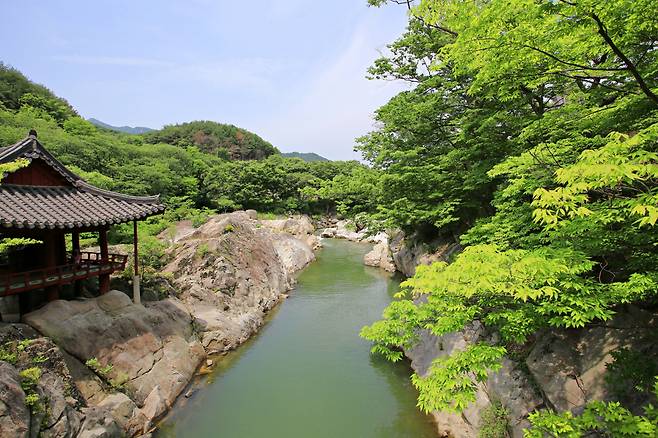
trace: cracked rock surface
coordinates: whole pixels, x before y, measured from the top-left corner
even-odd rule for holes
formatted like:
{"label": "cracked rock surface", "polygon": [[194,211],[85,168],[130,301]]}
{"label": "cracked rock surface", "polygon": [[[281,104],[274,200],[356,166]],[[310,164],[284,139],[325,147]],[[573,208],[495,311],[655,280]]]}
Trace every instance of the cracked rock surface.
{"label": "cracked rock surface", "polygon": [[156,417],[147,415],[152,412],[159,414],[169,408],[194,375],[197,367],[205,357],[205,353],[199,342],[193,338],[191,317],[177,300],[171,299],[146,304],[148,307],[133,304],[127,295],[118,291],[112,291],[98,298],[84,301],[55,301],[25,316],[24,320],[38,331],[54,341],[57,345],[82,363],[95,358],[102,368],[111,367],[105,376],[108,383],[123,387],[138,407],[143,408],[151,393],[158,394],[156,407],[150,406],[142,414],[142,423],[146,424]]}
{"label": "cracked rock surface", "polygon": [[[116,290],[95,298],[71,301],[56,300],[22,317],[25,324],[0,324],[0,347],[4,348],[0,361],[0,437],[77,437],[90,438],[132,436],[149,433],[158,419],[167,412],[192,379],[207,354],[233,349],[246,340],[262,325],[266,312],[276,305],[294,285],[296,273],[315,259],[313,251],[319,244],[308,218],[291,218],[281,221],[257,221],[255,212],[239,212],[215,216],[198,229],[182,222],[171,243],[170,262],[164,270],[172,275],[175,292],[168,298],[137,305],[124,293]],[[28,387],[21,371],[36,367],[40,368],[38,382]]]}
{"label": "cracked rock surface", "polygon": [[317,239],[312,234],[313,228],[308,218],[265,221],[259,221],[245,211],[214,216],[204,225],[181,238],[171,250],[172,260],[163,270],[172,274],[179,298],[192,315],[203,346],[209,354],[231,350],[247,340],[263,324],[266,312],[276,305],[294,285],[296,273],[316,259],[311,244]]}

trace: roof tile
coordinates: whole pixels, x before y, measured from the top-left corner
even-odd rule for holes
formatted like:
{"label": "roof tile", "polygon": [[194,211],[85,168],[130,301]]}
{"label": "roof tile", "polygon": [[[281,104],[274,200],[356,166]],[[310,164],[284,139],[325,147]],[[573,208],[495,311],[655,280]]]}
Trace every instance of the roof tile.
{"label": "roof tile", "polygon": [[120,200],[93,193],[89,193],[75,187],[53,187],[10,185],[0,185],[0,222],[4,227],[17,228],[78,228],[86,226],[108,225],[143,219],[149,216],[163,212],[165,207],[158,202]]}
{"label": "roof tile", "polygon": [[0,184],[0,226],[7,228],[24,228],[51,229],[55,228],[66,229],[123,223],[162,213],[166,209],[157,196],[137,197],[109,191],[92,186],[70,171],[44,148],[34,134],[14,145],[0,149],[0,163],[12,161],[18,158],[41,159],[45,161],[65,178],[72,185],[68,186],[43,186]]}

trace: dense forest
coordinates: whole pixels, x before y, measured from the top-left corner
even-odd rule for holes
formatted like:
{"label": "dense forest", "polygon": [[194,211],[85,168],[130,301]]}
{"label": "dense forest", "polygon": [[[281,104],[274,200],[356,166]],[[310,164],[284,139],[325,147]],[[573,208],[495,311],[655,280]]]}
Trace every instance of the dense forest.
{"label": "dense forest", "polygon": [[[82,119],[67,102],[7,66],[0,67],[0,145],[12,144],[34,128],[51,152],[90,182],[108,189],[137,194],[160,193],[170,208],[164,221],[188,218],[201,221],[209,212],[253,208],[263,212],[343,215],[374,231],[400,229],[422,242],[458,241],[465,249],[450,262],[419,267],[415,276],[405,282],[399,299],[386,308],[383,319],[363,329],[362,336],[374,342],[373,351],[395,361],[403,357],[402,350],[416,343],[419,328],[440,335],[461,330],[476,320],[500,335],[496,343],[481,343],[434,363],[426,377],[413,376],[422,410],[462,410],[475,399],[476,382],[486,380],[489,371],[499,369],[502,357],[521,350],[541,332],[558,328],[579,328],[610,320],[621,305],[632,303],[652,311],[658,308],[658,20],[655,1],[491,0],[483,3],[452,0],[369,0],[370,5],[409,8],[408,29],[368,71],[371,79],[404,81],[412,86],[376,111],[377,128],[356,141],[366,163],[313,161],[281,157],[275,147],[246,130],[213,122],[191,122],[136,136],[99,129]],[[620,351],[614,359],[622,392],[614,402],[591,402],[580,415],[543,411],[532,414],[530,436],[656,436],[657,359],[642,352]],[[644,412],[632,411],[624,403],[630,399],[646,401]],[[128,232],[117,227],[112,237],[119,242]],[[150,232],[163,229],[159,221]]]}
{"label": "dense forest", "polygon": [[[165,246],[155,237],[178,220],[191,220],[196,225],[203,223],[211,214],[243,209],[255,209],[264,214],[289,214],[293,213],[324,214],[336,212],[363,211],[369,199],[364,200],[362,184],[352,185],[353,175],[361,175],[370,170],[358,162],[322,161],[306,162],[299,158],[284,158],[277,149],[257,135],[231,125],[205,121],[199,121],[168,126],[161,130],[135,135],[98,127],[80,117],[70,104],[43,86],[32,82],[16,69],[0,63],[0,147],[11,145],[24,138],[32,128],[46,148],[73,171],[92,184],[101,188],[136,195],[159,194],[168,208],[164,215],[150,218],[140,226],[140,250],[147,273],[157,277]],[[130,243],[131,229],[127,224],[111,228],[110,243]],[[4,239],[0,238],[0,253],[27,243],[19,239]],[[13,170],[9,167],[0,169],[0,174]],[[88,244],[96,244],[90,234]]]}
{"label": "dense forest", "polygon": [[[387,307],[383,320],[363,329],[362,335],[374,342],[374,351],[396,361],[402,357],[401,348],[412,346],[420,328],[439,335],[462,330],[474,320],[499,333],[500,342],[477,344],[434,363],[426,377],[413,376],[413,383],[420,390],[419,405],[423,410],[461,410],[475,399],[475,382],[485,380],[489,370],[499,369],[502,356],[521,350],[540,332],[554,328],[577,328],[610,320],[621,304],[634,303],[647,309],[657,308],[658,189],[658,20],[655,1],[543,1],[527,0],[472,2],[445,0],[399,1],[369,0],[371,4],[401,3],[410,9],[408,29],[370,69],[372,78],[403,80],[415,86],[398,95],[376,112],[381,127],[360,139],[358,147],[379,175],[379,195],[373,216],[384,225],[422,233],[424,239],[456,239],[466,248],[451,262],[419,268],[415,276],[403,284],[402,299]],[[615,357],[616,381],[624,391],[612,403],[592,402],[581,415],[543,411],[530,416],[534,427],[526,436],[655,436],[658,411],[648,403],[644,412],[632,412],[623,404],[632,396],[655,404],[658,391],[656,358],[639,351],[621,351]]]}
{"label": "dense forest", "polygon": [[[21,72],[0,63],[0,145],[10,145],[25,137],[30,129],[35,129],[43,143],[56,157],[89,182],[102,188],[130,194],[159,194],[174,211],[184,205],[188,208],[224,211],[253,208],[265,212],[282,213],[301,212],[313,214],[330,212],[350,201],[328,189],[334,186],[342,192],[350,189],[333,183],[334,178],[365,171],[365,167],[355,162],[306,161],[281,156],[276,148],[257,135],[235,126],[206,121],[198,121],[168,126],[160,130],[137,135],[126,134],[98,127],[80,117],[70,104],[41,85],[30,82]],[[314,189],[322,189],[321,196]]]}

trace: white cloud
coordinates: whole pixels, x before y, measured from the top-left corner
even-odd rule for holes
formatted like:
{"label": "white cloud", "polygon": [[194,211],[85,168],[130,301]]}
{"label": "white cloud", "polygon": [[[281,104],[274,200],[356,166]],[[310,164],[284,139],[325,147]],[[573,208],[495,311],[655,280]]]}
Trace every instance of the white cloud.
{"label": "white cloud", "polygon": [[308,2],[305,0],[270,0],[267,5],[269,18],[273,20],[285,20],[301,12],[301,11]]}
{"label": "white cloud", "polygon": [[216,90],[226,90],[239,89],[243,92],[266,94],[273,92],[276,88],[276,77],[283,71],[291,67],[291,64],[285,64],[279,60],[263,58],[233,58],[214,62],[194,63],[173,68],[170,73],[175,79],[199,81]]}
{"label": "white cloud", "polygon": [[156,59],[137,57],[123,57],[101,56],[68,55],[67,55],[58,55],[52,56],[52,60],[75,64],[98,65],[131,66],[142,67],[155,66],[162,67],[172,65],[170,62]]}
{"label": "white cloud", "polygon": [[378,50],[384,49],[382,41],[389,42],[395,37],[385,36],[378,32],[376,19],[366,18],[360,25],[353,36],[349,45],[338,58],[325,68],[323,72],[297,102],[259,127],[259,133],[284,151],[313,151],[332,159],[357,159],[361,156],[353,151],[354,139],[372,130],[374,122],[372,116],[375,110],[404,88],[404,84],[378,81],[369,81],[365,77],[368,68],[379,55]]}

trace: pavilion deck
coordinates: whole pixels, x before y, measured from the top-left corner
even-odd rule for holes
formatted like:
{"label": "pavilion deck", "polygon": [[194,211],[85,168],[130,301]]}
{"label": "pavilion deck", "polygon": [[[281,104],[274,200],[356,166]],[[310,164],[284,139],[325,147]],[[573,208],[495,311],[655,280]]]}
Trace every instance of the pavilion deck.
{"label": "pavilion deck", "polygon": [[109,254],[107,258],[103,261],[100,253],[92,252],[81,252],[81,263],[70,263],[50,268],[40,269],[4,275],[0,274],[0,297],[14,295],[24,292],[54,286],[68,285],[80,280],[103,275],[108,275],[114,272],[124,270],[129,256],[117,254]]}

